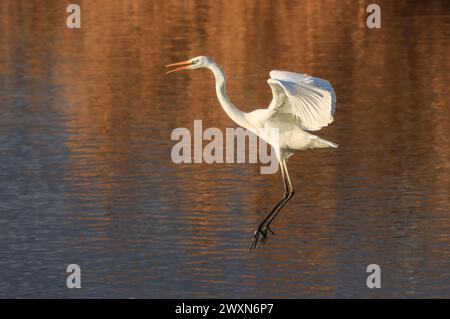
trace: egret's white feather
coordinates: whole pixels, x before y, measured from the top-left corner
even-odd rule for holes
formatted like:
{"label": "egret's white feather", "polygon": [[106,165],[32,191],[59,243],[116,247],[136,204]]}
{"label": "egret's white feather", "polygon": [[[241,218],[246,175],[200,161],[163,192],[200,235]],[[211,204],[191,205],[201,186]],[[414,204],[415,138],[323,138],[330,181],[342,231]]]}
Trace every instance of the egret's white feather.
{"label": "egret's white feather", "polygon": [[332,123],[335,110],[336,98],[334,90],[328,81],[305,74],[301,74],[292,72],[274,70],[269,73],[271,78],[267,81],[272,90],[273,99],[268,108],[280,113],[291,113],[303,129],[311,131],[315,131]]}
{"label": "egret's white feather", "polygon": [[239,125],[251,131],[271,145],[279,162],[284,184],[285,193],[283,197],[259,225],[255,233],[250,249],[256,248],[267,239],[267,231],[271,232],[270,225],[279,212],[295,192],[288,171],[286,161],[295,151],[317,148],[339,147],[335,143],[328,141],[310,133],[305,130],[317,130],[331,123],[335,110],[336,97],[333,89],[328,81],[317,78],[304,74],[275,70],[270,72],[271,77],[268,81],[273,94],[273,100],[267,109],[258,109],[248,113],[240,110],[227,98],[225,87],[225,75],[219,66],[209,58],[204,56],[200,56],[189,60],[171,64],[167,67],[178,67],[168,71],[168,73],[184,69],[209,68],[213,73],[215,78],[216,92],[220,104],[229,117]]}

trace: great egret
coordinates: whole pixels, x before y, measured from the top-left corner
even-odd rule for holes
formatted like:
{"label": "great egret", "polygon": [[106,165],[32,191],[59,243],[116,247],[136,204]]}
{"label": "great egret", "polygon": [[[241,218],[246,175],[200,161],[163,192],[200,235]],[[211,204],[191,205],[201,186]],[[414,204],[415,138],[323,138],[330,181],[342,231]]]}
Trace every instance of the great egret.
{"label": "great egret", "polygon": [[[211,58],[204,56],[199,56],[188,60],[167,65],[166,67],[178,67],[168,71],[167,73],[187,69],[209,68],[215,76],[216,94],[222,107],[229,117],[239,125],[253,132],[262,138],[273,147],[280,166],[284,187],[284,195],[259,225],[254,234],[249,250],[256,248],[266,241],[269,231],[274,234],[270,227],[271,224],[280,211],[295,193],[287,168],[286,161],[296,150],[303,150],[311,148],[319,148],[338,147],[335,143],[325,140],[306,131],[316,131],[332,122],[335,111],[336,96],[332,87],[328,81],[308,75],[285,71],[274,70],[270,72],[270,77],[267,81],[272,91],[273,98],[267,109],[260,109],[247,113],[240,110],[230,102],[226,94],[225,81],[225,75],[219,66]],[[259,133],[274,128],[278,130],[278,136]]]}

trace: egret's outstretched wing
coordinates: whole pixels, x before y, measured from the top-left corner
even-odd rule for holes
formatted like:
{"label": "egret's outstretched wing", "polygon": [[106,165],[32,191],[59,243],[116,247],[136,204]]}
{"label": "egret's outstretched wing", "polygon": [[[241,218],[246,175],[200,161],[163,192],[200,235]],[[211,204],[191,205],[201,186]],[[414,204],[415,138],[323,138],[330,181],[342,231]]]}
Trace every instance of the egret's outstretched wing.
{"label": "egret's outstretched wing", "polygon": [[328,81],[307,75],[291,72],[274,70],[269,73],[271,78],[267,81],[271,88],[273,95],[273,99],[269,107],[277,112],[287,113],[291,113],[304,130],[316,131],[332,122],[335,111],[336,96],[332,87]]}

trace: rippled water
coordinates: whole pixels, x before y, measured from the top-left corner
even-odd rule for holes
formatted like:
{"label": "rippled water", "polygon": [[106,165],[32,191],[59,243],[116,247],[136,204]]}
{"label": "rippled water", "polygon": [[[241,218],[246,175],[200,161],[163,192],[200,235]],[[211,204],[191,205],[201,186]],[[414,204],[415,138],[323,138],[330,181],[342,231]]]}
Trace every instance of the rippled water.
{"label": "rippled water", "polygon": [[[82,9],[82,30],[70,30],[65,27],[65,4],[60,1],[22,1],[1,0],[0,8],[0,297],[229,297],[450,297],[449,183],[450,127],[449,69],[450,15],[446,1],[430,1],[414,5],[407,1],[378,1],[382,9],[382,29],[370,30],[365,27],[366,2],[344,1],[194,1],[78,1]],[[341,148],[304,151],[289,159],[289,168],[297,193],[272,225],[276,234],[258,251],[249,253],[248,248],[254,228],[283,193],[280,175],[260,175],[258,164],[174,164],[170,158],[172,130],[178,127],[193,128],[193,120],[202,118],[204,127],[235,127],[216,101],[212,75],[203,69],[166,76],[163,65],[198,55],[209,55],[221,64],[227,75],[229,99],[246,111],[269,104],[272,95],[266,82],[270,70],[276,68],[308,73],[330,80],[339,98],[334,123],[317,134],[339,144]],[[382,266],[382,289],[369,290],[366,286],[366,265],[374,263]],[[82,289],[67,289],[65,267],[74,262],[82,268]]]}

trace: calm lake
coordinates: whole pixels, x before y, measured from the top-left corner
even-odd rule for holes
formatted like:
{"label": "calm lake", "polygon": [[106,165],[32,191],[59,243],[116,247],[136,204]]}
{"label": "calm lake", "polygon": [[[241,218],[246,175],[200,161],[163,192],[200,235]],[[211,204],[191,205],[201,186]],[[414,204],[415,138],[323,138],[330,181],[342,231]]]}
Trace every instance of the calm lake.
{"label": "calm lake", "polygon": [[[0,297],[61,298],[245,298],[382,298],[450,297],[450,22],[449,1],[380,1],[382,25],[380,29],[366,28],[366,1],[237,1],[134,1],[80,0],[82,29],[67,29],[66,1],[38,1],[1,0],[0,11]],[[338,100],[334,124],[314,133],[339,145],[339,149],[317,149],[297,153],[287,162],[296,193],[272,225],[276,234],[259,250],[248,252],[255,227],[283,194],[281,174],[260,175],[260,164],[175,164],[171,159],[171,131],[182,126],[192,131],[194,120],[202,119],[203,128],[216,127],[221,129],[237,127],[222,110],[215,95],[213,74],[204,69],[166,75],[164,65],[205,54],[220,64],[227,76],[227,91],[231,101],[245,111],[266,107],[273,97],[266,81],[272,68],[308,73],[331,81]],[[79,264],[82,274],[81,289],[66,288],[66,265]],[[366,266],[375,263],[381,266],[382,289],[368,289]]]}

